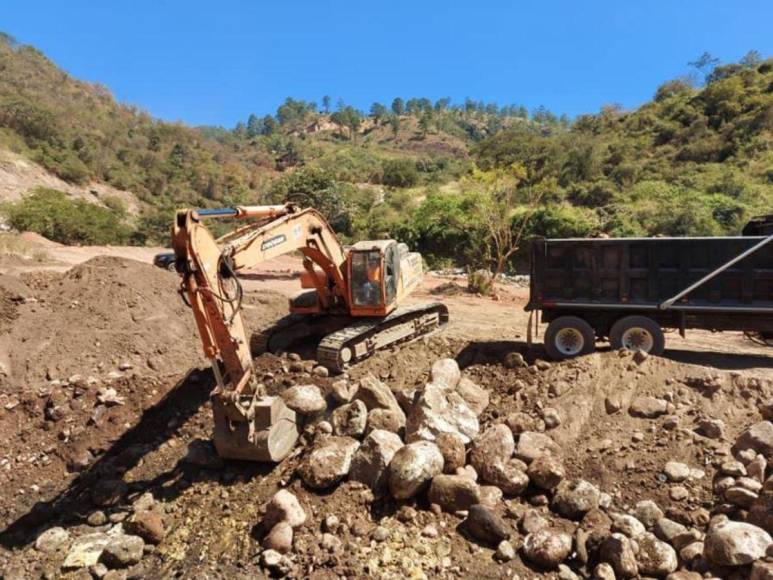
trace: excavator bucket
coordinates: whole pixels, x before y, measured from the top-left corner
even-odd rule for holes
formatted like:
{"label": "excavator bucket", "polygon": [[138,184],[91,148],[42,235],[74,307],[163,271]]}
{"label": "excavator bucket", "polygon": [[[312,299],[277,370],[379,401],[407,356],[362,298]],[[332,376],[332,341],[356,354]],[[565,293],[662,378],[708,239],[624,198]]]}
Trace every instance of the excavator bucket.
{"label": "excavator bucket", "polygon": [[219,455],[224,458],[242,460],[268,462],[277,462],[283,460],[292,450],[298,438],[296,414],[286,406],[280,397],[265,396],[248,401],[249,414],[253,417],[248,420],[233,420],[228,403],[216,395],[213,399],[214,429],[214,445]]}

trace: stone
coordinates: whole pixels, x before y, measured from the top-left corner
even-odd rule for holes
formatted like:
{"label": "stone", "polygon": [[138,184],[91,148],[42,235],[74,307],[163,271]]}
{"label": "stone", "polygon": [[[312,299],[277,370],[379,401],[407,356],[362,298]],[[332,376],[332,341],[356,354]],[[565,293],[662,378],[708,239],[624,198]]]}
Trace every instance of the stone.
{"label": "stone", "polygon": [[144,548],[144,541],[139,536],[129,535],[118,535],[110,538],[103,551],[100,560],[109,567],[114,568],[125,568],[137,563],[142,559]]}
{"label": "stone", "polygon": [[139,536],[146,542],[153,545],[156,545],[162,542],[165,536],[166,532],[162,516],[158,509],[148,509],[135,512],[124,524],[126,531],[131,534]]}
{"label": "stone", "polygon": [[287,556],[281,554],[275,550],[268,549],[263,551],[261,554],[261,563],[263,567],[271,571],[272,575],[283,576],[287,575],[290,571],[291,567],[291,563]]}
{"label": "stone", "polygon": [[765,476],[768,463],[764,456],[758,454],[746,467],[748,476],[755,479],[761,483],[765,481]]}
{"label": "stone", "polygon": [[690,571],[680,570],[681,571],[674,572],[670,574],[666,577],[666,580],[703,580],[703,576],[699,573]]}
{"label": "stone", "polygon": [[635,555],[630,541],[625,535],[617,533],[613,533],[604,540],[599,547],[599,560],[607,563],[611,565],[616,575],[621,578],[632,578],[638,576],[638,566]]}
{"label": "stone", "polygon": [[638,520],[642,522],[646,528],[652,528],[659,519],[663,517],[663,512],[655,502],[650,500],[642,500],[636,504],[634,513]]}
{"label": "stone", "polygon": [[480,503],[480,493],[479,486],[473,481],[468,478],[456,475],[449,475],[441,474],[434,477],[429,488],[428,499],[431,503],[439,505],[445,511],[451,513],[458,511],[467,510],[473,505]]}
{"label": "stone", "polygon": [[552,504],[552,509],[565,517],[572,519],[580,519],[585,513],[599,506],[600,492],[595,486],[584,480],[565,480],[560,483],[556,489]]}
{"label": "stone", "polygon": [[353,438],[332,436],[316,442],[310,451],[302,461],[299,470],[301,478],[305,485],[313,489],[325,489],[339,482],[349,474],[353,456],[361,444]]}
{"label": "stone", "polygon": [[528,365],[524,358],[522,354],[518,352],[511,352],[506,354],[503,360],[504,367],[511,369],[518,368],[524,368]]}
{"label": "stone", "polygon": [[35,550],[49,554],[62,550],[68,547],[70,543],[70,535],[68,531],[61,527],[52,527],[40,534],[35,541]]}
{"label": "stone", "polygon": [[541,514],[537,509],[527,509],[523,514],[520,520],[519,525],[522,532],[526,534],[533,533],[544,529],[548,527],[549,523]]}
{"label": "stone", "polygon": [[352,459],[352,463],[349,476],[351,480],[363,483],[375,491],[381,491],[387,488],[388,480],[388,468],[396,452],[404,445],[398,434],[384,430],[374,430],[368,434]]}
{"label": "stone", "polygon": [[479,386],[464,376],[459,382],[455,390],[478,418],[488,406],[490,401],[489,395],[488,391]]}
{"label": "stone", "polygon": [[751,569],[750,580],[773,580],[773,562],[758,561],[753,564]]}
{"label": "stone", "polygon": [[479,487],[480,504],[492,509],[494,509],[503,497],[503,492],[499,487],[491,485],[484,485]]}
{"label": "stone", "polygon": [[704,555],[711,563],[721,566],[742,566],[764,557],[766,552],[773,542],[770,535],[764,530],[756,526],[747,523],[728,521],[710,528],[705,538],[704,545]]}
{"label": "stone", "polygon": [[561,461],[558,457],[551,455],[544,455],[533,460],[529,465],[526,473],[529,479],[538,487],[545,490],[554,490],[565,477],[565,470]]}
{"label": "stone", "polygon": [[437,436],[435,442],[444,458],[444,472],[448,474],[454,474],[458,468],[464,467],[466,460],[466,452],[464,442],[461,436],[457,433],[442,433]]}
{"label": "stone", "polygon": [[280,521],[270,529],[268,533],[263,539],[262,544],[264,548],[274,550],[282,554],[288,553],[292,549],[293,535],[293,529],[287,521]]}
{"label": "stone", "polygon": [[397,499],[405,499],[416,496],[426,488],[434,477],[443,471],[443,457],[436,444],[428,441],[417,441],[406,445],[397,450],[389,466],[389,488],[391,495]]}
{"label": "stone", "polygon": [[297,497],[287,489],[282,489],[276,492],[266,505],[266,510],[263,519],[263,524],[268,530],[280,522],[286,522],[293,528],[297,528],[306,522],[307,516]]}
{"label": "stone", "polygon": [[669,496],[672,500],[677,501],[681,501],[687,499],[689,496],[689,490],[683,486],[678,485],[674,486],[669,489]]}
{"label": "stone", "polygon": [[745,476],[747,475],[746,468],[742,463],[738,461],[730,460],[731,461],[726,461],[721,464],[720,469],[722,474],[734,477]]}
{"label": "stone", "polygon": [[674,461],[668,461],[664,468],[664,473],[669,481],[674,482],[681,482],[688,479],[690,475],[690,467],[683,463]]}
{"label": "stone", "polygon": [[350,382],[346,379],[342,379],[333,382],[330,387],[329,390],[330,395],[337,404],[345,404],[351,402],[355,395],[359,386],[357,382]]}
{"label": "stone", "polygon": [[659,577],[663,577],[676,570],[678,566],[678,558],[675,550],[668,544],[658,539],[652,533],[646,532],[640,535],[635,539],[639,549],[636,555],[636,559],[639,574],[648,576]]}
{"label": "stone", "polygon": [[554,569],[570,555],[572,548],[572,538],[568,534],[548,529],[542,530],[529,534],[524,538],[523,547],[523,552],[526,559],[539,566],[548,569]]}
{"label": "stone", "polygon": [[329,370],[328,368],[321,365],[317,365],[319,366],[315,366],[312,370],[312,374],[315,376],[322,377],[324,378],[329,376]]}
{"label": "stone", "polygon": [[614,414],[618,412],[622,409],[623,403],[622,398],[618,395],[614,395],[609,397],[606,397],[604,403],[607,414]]}
{"label": "stone", "polygon": [[334,535],[329,533],[322,533],[322,539],[320,543],[321,547],[331,553],[340,552],[342,547],[342,541]]}
{"label": "stone", "polygon": [[104,549],[110,539],[109,535],[102,533],[94,533],[81,536],[75,539],[69,549],[62,566],[62,570],[73,570],[88,567],[97,564]]}
{"label": "stone", "polygon": [[356,400],[349,404],[342,405],[333,411],[331,419],[333,427],[334,433],[339,436],[345,436],[357,438],[363,435],[366,427],[368,412],[367,408],[361,400]]}
{"label": "stone", "polygon": [[547,429],[553,429],[561,425],[562,420],[560,414],[558,410],[553,408],[545,408],[542,412],[542,417],[544,422]]}
{"label": "stone", "polygon": [[360,380],[360,384],[354,399],[363,401],[369,411],[376,409],[383,409],[392,410],[399,418],[401,427],[405,426],[406,421],[406,417],[397,400],[389,387],[377,379],[372,374],[368,374]]}
{"label": "stone", "polygon": [[382,542],[387,540],[390,536],[390,530],[383,526],[377,526],[373,533],[373,539],[377,542]]}
{"label": "stone", "polygon": [[513,458],[504,463],[493,463],[486,467],[485,475],[481,476],[484,481],[498,487],[506,494],[510,496],[517,496],[524,492],[529,483],[529,478],[525,472],[525,464],[517,459]]}
{"label": "stone", "polygon": [[679,552],[679,556],[683,562],[690,564],[703,556],[704,550],[704,543],[700,541],[696,541],[682,547]]}
{"label": "stone", "polygon": [[642,522],[630,515],[624,514],[614,514],[611,516],[612,522],[612,531],[621,533],[632,539],[646,532],[646,529]]}
{"label": "stone", "polygon": [[697,426],[697,432],[706,437],[712,439],[721,439],[724,437],[725,425],[722,420],[713,418],[703,418],[698,421]]}
{"label": "stone", "polygon": [[507,415],[505,419],[505,423],[511,430],[514,436],[516,436],[524,432],[536,430],[537,423],[535,419],[529,415],[523,412],[514,412]]}
{"label": "stone", "polygon": [[676,536],[687,532],[687,528],[683,525],[668,518],[664,517],[656,521],[653,531],[658,538],[667,542],[671,543]]}
{"label": "stone", "polygon": [[383,430],[398,434],[404,426],[405,418],[401,411],[400,415],[395,411],[391,409],[379,409],[369,411],[367,417],[366,434],[376,430]]}
{"label": "stone", "polygon": [[510,537],[510,533],[504,521],[491,510],[479,504],[470,507],[468,514],[462,525],[463,529],[472,537],[482,543],[491,546],[498,546],[501,541],[506,540]]}
{"label": "stone", "polygon": [[124,481],[117,479],[101,479],[96,482],[92,489],[91,497],[92,501],[96,506],[103,507],[107,507],[114,506],[122,501],[125,497],[128,490],[128,486]]}
{"label": "stone", "polygon": [[512,544],[507,540],[502,540],[498,545],[494,556],[498,561],[503,562],[507,562],[515,558],[516,554],[515,550]]}
{"label": "stone", "polygon": [[97,391],[97,401],[109,407],[114,406],[125,405],[125,400],[119,396],[115,388],[105,386],[107,387],[100,387]]}
{"label": "stone", "polygon": [[477,416],[467,405],[458,393],[446,390],[431,383],[426,385],[419,395],[407,419],[406,426],[406,440],[410,442],[422,440],[429,441],[434,441],[439,434],[445,432],[455,432],[461,436],[465,444],[468,443],[478,435],[479,427]]}
{"label": "stone", "polygon": [[455,390],[461,378],[461,373],[458,364],[454,359],[444,358],[436,361],[431,367],[430,376],[431,383],[436,385],[446,390]]}
{"label": "stone", "polygon": [[737,453],[743,450],[750,449],[762,455],[768,460],[773,459],[773,422],[767,420],[756,423],[740,434],[733,447],[733,452]]}
{"label": "stone", "polygon": [[651,419],[656,418],[667,413],[668,404],[666,400],[648,396],[644,396],[635,398],[628,409],[631,416]]}
{"label": "stone", "polygon": [[514,454],[519,459],[527,463],[527,464],[540,457],[548,454],[556,456],[560,456],[560,448],[556,442],[547,435],[535,432],[526,431],[520,433]]}
{"label": "stone", "polygon": [[474,440],[471,446],[469,457],[469,463],[473,466],[484,481],[489,481],[488,474],[493,466],[505,464],[512,457],[515,447],[514,439],[511,431],[505,424],[498,424],[488,428]]}
{"label": "stone", "polygon": [[726,490],[724,494],[725,499],[730,503],[745,509],[749,509],[758,497],[758,494],[742,487],[734,486]]}
{"label": "stone", "polygon": [[762,493],[753,503],[750,507],[747,518],[747,522],[763,529],[773,536],[773,487]]}
{"label": "stone", "polygon": [[207,440],[197,439],[190,442],[188,446],[184,462],[189,465],[205,469],[219,469],[223,467],[223,460],[220,458],[211,442]]}
{"label": "stone", "polygon": [[289,388],[280,394],[287,407],[300,415],[310,415],[318,413],[326,409],[327,404],[319,388],[315,385],[297,385]]}
{"label": "stone", "polygon": [[602,562],[595,567],[593,571],[592,580],[616,580],[615,572],[611,565],[605,562]]}

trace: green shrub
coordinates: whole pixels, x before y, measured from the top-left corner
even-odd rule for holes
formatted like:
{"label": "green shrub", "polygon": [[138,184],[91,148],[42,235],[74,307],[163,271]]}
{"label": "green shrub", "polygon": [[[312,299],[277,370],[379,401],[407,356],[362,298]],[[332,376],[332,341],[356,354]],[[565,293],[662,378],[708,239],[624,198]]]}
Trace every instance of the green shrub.
{"label": "green shrub", "polygon": [[62,192],[54,190],[40,188],[17,203],[4,205],[2,209],[10,226],[18,230],[35,232],[51,240],[66,244],[92,244],[96,245],[123,244],[129,240],[130,230],[121,220],[121,215],[114,211],[79,199],[72,199]]}
{"label": "green shrub", "polygon": [[395,159],[384,161],[383,168],[382,184],[392,187],[412,187],[418,184],[419,180],[419,174],[415,162],[409,159]]}

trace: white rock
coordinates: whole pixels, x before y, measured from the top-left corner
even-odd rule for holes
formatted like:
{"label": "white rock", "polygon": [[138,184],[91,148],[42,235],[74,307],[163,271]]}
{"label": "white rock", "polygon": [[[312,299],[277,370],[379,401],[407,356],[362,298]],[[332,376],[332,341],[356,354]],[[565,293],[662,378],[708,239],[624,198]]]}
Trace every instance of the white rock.
{"label": "white rock", "polygon": [[388,482],[388,468],[396,452],[403,446],[403,442],[397,434],[387,431],[377,429],[369,433],[353,457],[350,473],[350,479],[366,484],[375,491],[384,490]]}
{"label": "white rock", "polygon": [[704,544],[704,555],[712,563],[722,566],[742,566],[764,557],[768,548],[773,542],[770,535],[764,530],[750,524],[739,522],[727,521],[710,529],[706,536]]}
{"label": "white rock", "polygon": [[70,539],[70,535],[68,531],[61,527],[52,527],[45,531],[37,537],[35,544],[35,548],[39,551],[46,553],[52,553],[67,545]]}
{"label": "white rock", "polygon": [[426,488],[433,477],[441,473],[443,469],[443,457],[438,447],[433,443],[426,441],[419,441],[405,445],[396,452],[389,467],[389,488],[392,495],[398,499],[405,499],[415,496]]}
{"label": "white rock", "polygon": [[445,358],[437,360],[432,366],[430,374],[431,382],[436,385],[446,390],[455,390],[461,378],[461,373],[458,364],[454,359]]}
{"label": "white rock", "polygon": [[327,406],[324,398],[319,388],[315,385],[296,385],[285,390],[281,395],[286,405],[292,410],[302,415],[307,415],[317,413],[323,411]]}
{"label": "white rock", "polygon": [[286,522],[293,528],[299,527],[305,523],[307,516],[296,496],[288,490],[283,489],[278,491],[266,505],[266,511],[263,522],[266,527],[270,529],[279,522]]}
{"label": "white rock", "polygon": [[478,435],[479,425],[477,417],[458,393],[446,391],[442,387],[429,383],[421,392],[409,415],[406,425],[406,440],[410,442],[422,440],[433,442],[437,435],[444,432],[455,432],[462,436],[464,442],[468,443]]}
{"label": "white rock", "polygon": [[332,486],[346,477],[349,473],[353,457],[360,444],[354,439],[347,437],[340,437],[332,436],[317,442],[302,462],[300,466],[300,474],[303,481],[307,486],[316,489],[322,489]]}

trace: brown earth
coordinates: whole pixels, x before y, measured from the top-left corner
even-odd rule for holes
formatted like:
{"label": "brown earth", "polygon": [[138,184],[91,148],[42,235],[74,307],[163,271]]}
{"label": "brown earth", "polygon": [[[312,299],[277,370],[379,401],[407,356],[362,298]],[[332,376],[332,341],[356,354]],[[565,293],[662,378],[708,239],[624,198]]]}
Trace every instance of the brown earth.
{"label": "brown earth", "polygon": [[[556,577],[516,559],[502,565],[493,559],[493,550],[470,541],[456,530],[461,518],[430,510],[425,499],[403,502],[374,496],[351,482],[324,493],[306,490],[294,474],[299,457],[294,455],[275,467],[235,462],[203,468],[184,461],[190,442],[211,437],[211,410],[207,395],[215,383],[202,355],[191,314],[177,296],[178,277],[148,264],[155,250],[145,250],[144,263],[126,258],[126,249],[48,248],[46,260],[17,265],[10,256],[0,256],[0,283],[0,431],[4,444],[0,456],[0,566],[7,578],[59,577],[63,553],[45,554],[33,548],[36,536],[53,525],[63,526],[74,536],[110,528],[93,514],[100,510],[115,523],[126,517],[140,494],[150,492],[163,507],[166,537],[129,570],[134,578],[252,578],[266,573],[259,563],[260,507],[283,485],[298,496],[310,519],[296,534],[291,573],[297,577]],[[712,474],[738,433],[759,418],[758,405],[773,394],[773,359],[765,348],[748,343],[739,333],[689,333],[687,341],[670,335],[667,355],[637,363],[608,349],[575,361],[510,369],[501,364],[507,352],[521,352],[529,364],[545,357],[540,346],[525,345],[525,288],[501,287],[496,301],[449,287],[447,279],[429,275],[415,300],[441,300],[449,306],[452,321],[445,332],[375,356],[350,371],[352,380],[372,372],[396,392],[425,384],[431,363],[444,356],[457,359],[465,375],[489,391],[491,402],[481,418],[481,427],[503,421],[512,412],[526,413],[538,426],[546,408],[556,409],[563,422],[549,433],[560,446],[568,477],[586,479],[610,495],[617,509],[629,508],[640,499],[654,499],[673,520],[694,524],[712,504]],[[247,327],[258,328],[284,315],[287,295],[297,288],[298,259],[273,261],[245,277]],[[276,377],[276,385],[314,383],[326,389],[334,379],[290,371],[288,359],[264,354],[255,361],[259,373]],[[688,480],[689,497],[673,502],[661,471],[671,459],[705,471],[705,478]],[[516,548],[521,538],[515,523],[522,510],[542,500],[531,488],[522,497],[501,501],[497,509],[511,528]],[[668,415],[652,419],[635,418],[625,411],[632,400],[645,394],[665,399],[671,404]],[[95,506],[92,495],[97,482],[121,478],[129,491],[108,508]],[[336,532],[342,548],[331,552],[320,545],[322,520],[333,513],[345,525]],[[704,417],[722,418],[727,428],[723,440],[707,440],[694,432],[696,421]],[[387,541],[375,542],[370,536],[378,525],[392,532]],[[99,403],[107,388],[115,389],[120,404]],[[609,398],[620,401],[621,411],[609,414],[604,402]],[[567,523],[542,507],[544,517],[560,527]],[[429,524],[439,532],[436,538],[421,532]],[[313,347],[300,352],[308,358]]]}

